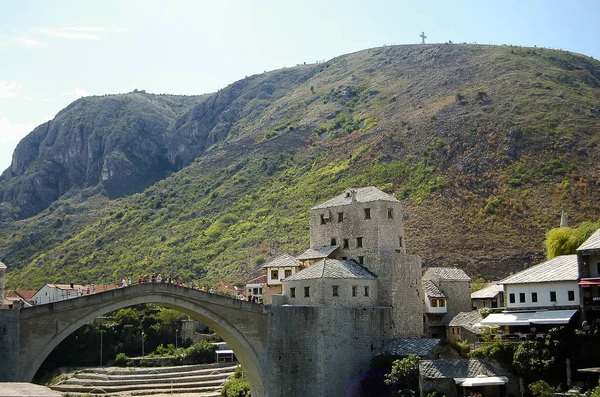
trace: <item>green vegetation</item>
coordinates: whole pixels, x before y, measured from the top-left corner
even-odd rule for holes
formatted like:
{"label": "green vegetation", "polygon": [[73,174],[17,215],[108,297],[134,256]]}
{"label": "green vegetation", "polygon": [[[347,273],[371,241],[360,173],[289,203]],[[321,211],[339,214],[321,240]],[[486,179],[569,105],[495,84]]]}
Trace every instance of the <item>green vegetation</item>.
{"label": "green vegetation", "polygon": [[485,278],[477,277],[476,278],[472,278],[471,283],[471,291],[472,293],[480,290],[486,287],[487,285],[487,281]]}
{"label": "green vegetation", "polygon": [[409,392],[418,393],[419,375],[419,363],[420,357],[415,354],[411,354],[403,359],[395,360],[392,365],[391,372],[385,376],[385,385],[393,385],[399,388],[399,395],[403,395],[402,390],[407,392],[403,394],[410,394]]}
{"label": "green vegetation", "polygon": [[530,383],[528,387],[531,391],[534,396],[541,397],[554,397],[558,390],[550,385],[546,382],[542,380]]}
{"label": "green vegetation", "polygon": [[546,233],[546,237],[545,246],[547,254],[547,258],[550,259],[560,255],[576,254],[576,249],[596,231],[600,228],[600,221],[596,222],[582,222],[577,228],[565,227],[553,229]]}
{"label": "green vegetation", "polygon": [[221,392],[221,397],[250,397],[250,386],[246,378],[243,374],[242,366],[238,366],[235,370],[234,374],[224,383],[223,388]]}
{"label": "green vegetation", "polygon": [[518,187],[524,184],[535,183],[535,184],[553,182],[560,178],[567,176],[576,171],[578,167],[575,162],[565,162],[565,160],[553,159],[546,163],[540,164],[530,164],[518,163],[508,168],[507,172],[509,177],[508,182],[511,187]]}

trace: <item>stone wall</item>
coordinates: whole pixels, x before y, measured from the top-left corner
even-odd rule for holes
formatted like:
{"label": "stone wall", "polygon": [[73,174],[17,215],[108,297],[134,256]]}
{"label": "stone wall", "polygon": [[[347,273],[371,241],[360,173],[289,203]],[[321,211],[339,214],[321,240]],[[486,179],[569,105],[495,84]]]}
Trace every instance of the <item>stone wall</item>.
{"label": "stone wall", "polygon": [[[279,306],[271,308],[268,346],[265,361],[265,372],[268,397],[298,396],[325,397],[344,396],[345,390],[369,370],[371,358],[382,346],[388,335],[390,326],[390,308],[337,308],[306,306]],[[297,332],[301,328],[305,332]]]}
{"label": "stone wall", "polygon": [[0,382],[18,381],[19,341],[19,310],[0,310]]}
{"label": "stone wall", "polygon": [[[301,280],[285,281],[283,294],[288,298],[289,305],[327,305],[332,307],[359,306],[375,306],[377,302],[377,293],[378,283],[376,279],[312,279],[308,280]],[[309,287],[309,298],[304,297],[305,287]],[[356,285],[357,296],[352,296],[352,287]],[[333,286],[337,286],[338,296],[333,296]],[[295,288],[295,298],[291,297],[291,288]],[[365,296],[365,287],[368,287],[369,291],[368,296]]]}
{"label": "stone wall", "polygon": [[387,279],[380,279],[380,284],[379,291],[380,297],[383,291],[389,291],[393,308],[393,338],[419,337],[423,336],[424,332],[423,325],[423,293],[421,285],[421,258],[418,256],[405,254],[398,252],[390,259],[393,266],[391,276]]}

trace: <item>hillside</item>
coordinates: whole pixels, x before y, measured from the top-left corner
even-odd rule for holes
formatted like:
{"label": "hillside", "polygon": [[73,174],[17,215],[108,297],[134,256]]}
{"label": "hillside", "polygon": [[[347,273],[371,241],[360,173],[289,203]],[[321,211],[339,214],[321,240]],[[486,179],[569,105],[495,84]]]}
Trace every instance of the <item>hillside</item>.
{"label": "hillside", "polygon": [[[588,57],[555,50],[473,45],[418,45],[377,48],[342,56],[322,64],[300,66],[248,77],[214,94],[189,98],[173,110],[151,94],[139,93],[79,99],[48,124],[38,127],[17,148],[16,161],[0,180],[1,206],[0,259],[9,266],[8,285],[34,288],[44,281],[100,282],[156,271],[186,280],[243,280],[259,273],[258,267],[271,255],[284,251],[296,254],[308,245],[308,208],[353,186],[373,185],[397,195],[404,203],[408,250],[423,257],[424,265],[460,266],[473,276],[500,277],[541,259],[544,233],[559,223],[561,208],[566,210],[573,222],[599,219],[600,63]],[[72,144],[93,138],[104,144],[94,160],[63,161],[84,148]],[[140,104],[128,108],[127,118],[113,113],[107,100]],[[116,179],[101,177],[107,163]],[[121,144],[107,145],[121,135],[131,138]],[[66,144],[47,145],[58,137]],[[93,120],[108,120],[106,129]],[[43,180],[44,191],[34,182]]]}

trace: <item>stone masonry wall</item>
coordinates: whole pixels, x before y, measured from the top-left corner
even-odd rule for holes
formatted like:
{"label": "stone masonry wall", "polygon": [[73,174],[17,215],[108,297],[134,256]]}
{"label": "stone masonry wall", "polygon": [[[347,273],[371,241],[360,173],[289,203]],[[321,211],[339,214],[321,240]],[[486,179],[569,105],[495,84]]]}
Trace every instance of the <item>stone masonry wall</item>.
{"label": "stone masonry wall", "polygon": [[379,292],[381,295],[383,289],[390,290],[393,308],[393,337],[397,338],[416,337],[422,337],[424,332],[423,325],[423,293],[421,285],[421,259],[419,256],[403,254],[398,252],[391,259],[393,266],[392,276],[388,280],[386,285],[386,279],[380,280],[380,287]]}
{"label": "stone masonry wall", "polygon": [[0,382],[18,381],[19,342],[19,310],[0,310]]}
{"label": "stone masonry wall", "polygon": [[[289,304],[294,305],[327,305],[332,307],[349,306],[375,306],[377,301],[377,293],[378,283],[376,279],[312,279],[308,280],[302,280],[288,281],[284,283],[283,294],[287,296]],[[307,299],[304,296],[304,287],[309,287],[310,295]],[[338,286],[338,296],[333,296],[333,286]],[[352,296],[352,286],[357,286],[357,296]],[[295,298],[291,297],[290,288],[295,288]],[[369,286],[369,296],[365,296],[365,286]]]}
{"label": "stone masonry wall", "polygon": [[[268,397],[306,396],[317,397],[343,397],[347,388],[369,370],[371,358],[382,346],[387,337],[390,325],[390,308],[337,308],[302,306],[278,306],[271,309],[268,347],[266,355],[266,389]],[[306,332],[297,332],[303,328]]]}

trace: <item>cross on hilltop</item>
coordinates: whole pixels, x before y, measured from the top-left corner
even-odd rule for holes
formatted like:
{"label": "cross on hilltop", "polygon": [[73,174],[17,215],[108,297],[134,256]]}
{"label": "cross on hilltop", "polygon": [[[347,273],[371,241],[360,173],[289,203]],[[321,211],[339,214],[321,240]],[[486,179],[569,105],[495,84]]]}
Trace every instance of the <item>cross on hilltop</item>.
{"label": "cross on hilltop", "polygon": [[427,36],[426,37],[423,31],[422,33],[419,37],[423,38],[422,39],[422,44],[425,44],[425,38],[426,40]]}

